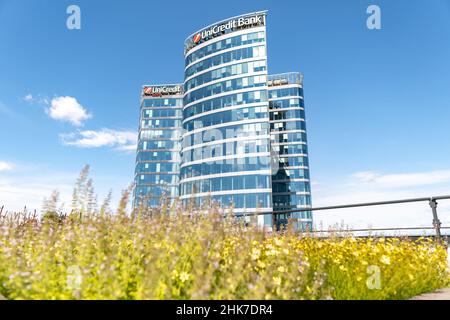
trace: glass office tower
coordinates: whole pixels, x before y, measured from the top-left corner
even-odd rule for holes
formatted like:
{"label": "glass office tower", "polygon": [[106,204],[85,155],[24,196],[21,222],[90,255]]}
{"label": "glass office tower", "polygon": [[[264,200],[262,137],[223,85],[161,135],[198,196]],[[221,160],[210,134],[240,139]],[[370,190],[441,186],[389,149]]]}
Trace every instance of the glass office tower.
{"label": "glass office tower", "polygon": [[[267,86],[267,69],[265,12],[258,12],[225,20],[203,29],[188,37],[185,43],[185,69],[183,117],[183,141],[181,158],[180,179],[181,200],[186,204],[193,199],[198,205],[207,200],[216,201],[227,206],[232,205],[236,214],[272,211],[272,195],[270,161],[270,134]],[[255,218],[259,225],[272,226],[272,215],[266,215]]]}
{"label": "glass office tower", "polygon": [[[278,168],[274,168],[272,177],[273,205],[274,211],[280,211],[311,208],[310,184],[305,116],[302,76],[300,73],[293,72],[284,74],[270,75],[268,79],[271,147],[273,152],[273,160],[278,162]],[[297,229],[312,228],[312,219],[310,210],[305,212],[289,213],[275,215],[275,224],[279,227],[291,219]]]}
{"label": "glass office tower", "polygon": [[[262,11],[243,15],[218,22],[202,29],[187,38],[184,45],[184,85],[147,86],[143,88],[141,103],[141,118],[136,166],[135,204],[159,205],[161,195],[165,194],[172,200],[178,196],[183,204],[199,206],[213,202],[219,203],[224,207],[231,207],[236,216],[246,216],[246,220],[265,227],[282,227],[290,218],[298,230],[312,226],[311,211],[291,213],[283,212],[294,209],[306,209],[311,207],[311,198],[302,75],[296,72],[268,76],[266,32],[266,12]],[[250,215],[255,213],[268,213],[263,215]]]}
{"label": "glass office tower", "polygon": [[163,198],[171,202],[180,195],[178,191],[179,184],[180,146],[183,96],[182,85],[160,85],[143,87],[141,96],[140,121],[135,173],[135,181],[134,198],[135,206],[158,206]]}

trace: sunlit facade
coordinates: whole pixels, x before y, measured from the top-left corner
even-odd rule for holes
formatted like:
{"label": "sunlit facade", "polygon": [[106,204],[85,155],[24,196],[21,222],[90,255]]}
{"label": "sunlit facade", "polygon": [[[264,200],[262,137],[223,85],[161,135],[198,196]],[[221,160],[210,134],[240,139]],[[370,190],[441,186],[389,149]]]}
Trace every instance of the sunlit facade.
{"label": "sunlit facade", "polygon": [[165,194],[171,199],[179,198],[182,204],[200,206],[214,202],[233,210],[234,214],[264,227],[282,227],[290,218],[300,230],[312,225],[311,212],[271,214],[286,210],[310,208],[311,198],[302,75],[298,72],[268,76],[267,56],[266,11],[242,15],[218,22],[195,32],[186,39],[184,46],[184,82],[177,90],[166,90],[165,95],[150,96],[143,91],[141,106],[141,118],[135,180],[135,204],[144,203],[151,206],[158,206],[161,195]]}
{"label": "sunlit facade", "polygon": [[[223,32],[211,39],[207,38],[190,48],[191,41],[210,27],[201,30],[189,37],[186,44],[183,119],[183,141],[181,158],[180,179],[181,200],[186,204],[193,200],[199,205],[205,200],[218,202],[226,206],[232,205],[236,214],[272,211],[269,120],[267,86],[267,67],[265,13],[248,15],[248,20],[258,16],[253,26],[228,33]],[[272,225],[272,215],[257,216],[258,223],[262,225]],[[221,26],[240,18],[234,18],[214,25]],[[239,17],[246,20],[247,15]]]}
{"label": "sunlit facade", "polygon": [[135,174],[134,202],[136,206],[147,206],[154,207],[160,205],[162,200],[173,202],[179,195],[180,146],[183,96],[182,85],[166,85],[144,86],[141,95],[140,121]]}
{"label": "sunlit facade", "polygon": [[[272,181],[273,210],[276,211],[311,208],[311,196],[307,141],[303,89],[303,76],[299,73],[293,72],[284,74],[270,75],[268,81],[271,147],[273,152],[273,160],[278,160],[278,168],[273,170]],[[292,219],[299,229],[311,228],[312,219],[311,210],[293,213],[279,214],[274,216],[277,227],[286,223],[288,219]]]}

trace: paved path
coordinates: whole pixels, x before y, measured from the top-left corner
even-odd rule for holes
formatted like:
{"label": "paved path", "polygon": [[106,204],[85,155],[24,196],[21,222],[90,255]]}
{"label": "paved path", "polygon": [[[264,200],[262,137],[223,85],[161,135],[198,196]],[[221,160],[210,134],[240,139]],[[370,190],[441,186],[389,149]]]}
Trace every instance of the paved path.
{"label": "paved path", "polygon": [[444,288],[434,291],[435,292],[420,295],[413,298],[410,300],[450,300],[450,288]]}

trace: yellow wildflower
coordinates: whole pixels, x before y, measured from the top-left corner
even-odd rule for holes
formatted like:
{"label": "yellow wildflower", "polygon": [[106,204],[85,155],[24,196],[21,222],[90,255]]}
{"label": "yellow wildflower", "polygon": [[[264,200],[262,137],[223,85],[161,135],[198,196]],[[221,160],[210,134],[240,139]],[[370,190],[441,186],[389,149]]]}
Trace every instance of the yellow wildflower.
{"label": "yellow wildflower", "polygon": [[184,271],[180,273],[179,278],[183,283],[184,283],[184,282],[189,280],[190,276],[187,272]]}
{"label": "yellow wildflower", "polygon": [[277,286],[281,285],[281,278],[279,277],[273,277],[274,284]]}
{"label": "yellow wildflower", "polygon": [[390,258],[388,256],[384,255],[380,258],[380,261],[384,264],[389,265],[390,263]]}
{"label": "yellow wildflower", "polygon": [[283,273],[287,270],[282,266],[280,266],[279,268],[278,266],[278,271],[281,273]]}

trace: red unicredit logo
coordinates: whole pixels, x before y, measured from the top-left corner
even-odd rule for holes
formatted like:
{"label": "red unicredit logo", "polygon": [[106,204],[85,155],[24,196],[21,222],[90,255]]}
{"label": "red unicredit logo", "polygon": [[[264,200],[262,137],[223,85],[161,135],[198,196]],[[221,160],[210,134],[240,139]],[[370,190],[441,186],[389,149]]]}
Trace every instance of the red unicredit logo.
{"label": "red unicredit logo", "polygon": [[158,97],[164,95],[177,95],[182,94],[182,86],[180,85],[167,85],[162,86],[154,86],[144,87],[143,90],[143,94],[146,96]]}
{"label": "red unicredit logo", "polygon": [[197,44],[201,39],[201,35],[200,33],[196,33],[198,34],[194,35],[193,40],[193,42]]}
{"label": "red unicredit logo", "polygon": [[143,89],[145,95],[151,95],[153,91],[153,88],[151,87],[145,87],[144,90]]}

